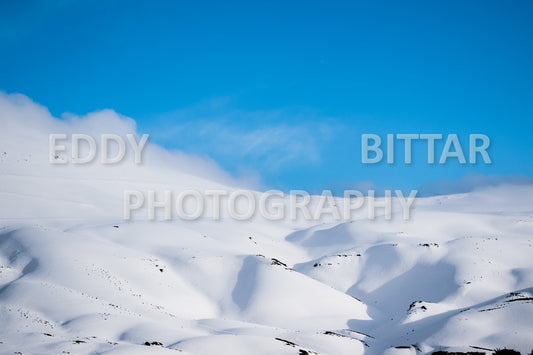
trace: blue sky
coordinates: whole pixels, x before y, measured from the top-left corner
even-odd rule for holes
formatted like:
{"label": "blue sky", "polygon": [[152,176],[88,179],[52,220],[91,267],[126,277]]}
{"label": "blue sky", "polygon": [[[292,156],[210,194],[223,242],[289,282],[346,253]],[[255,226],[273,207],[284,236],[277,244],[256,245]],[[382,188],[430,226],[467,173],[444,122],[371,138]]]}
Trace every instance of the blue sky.
{"label": "blue sky", "polygon": [[[260,176],[264,187],[318,191],[327,188],[335,190],[370,187],[411,189],[441,181],[469,180],[466,185],[498,180],[512,175],[533,176],[531,137],[533,125],[533,1],[349,1],[343,2],[283,1],[254,2],[164,1],[153,2],[85,1],[1,1],[0,11],[0,91],[20,92],[47,107],[58,118],[65,112],[83,114],[108,107],[137,121],[140,133],[149,133],[153,142],[194,154],[209,156],[234,175]],[[466,145],[469,133],[482,133],[490,136],[492,165],[426,164],[424,145],[415,146],[413,164],[361,164],[361,133],[457,133]]]}

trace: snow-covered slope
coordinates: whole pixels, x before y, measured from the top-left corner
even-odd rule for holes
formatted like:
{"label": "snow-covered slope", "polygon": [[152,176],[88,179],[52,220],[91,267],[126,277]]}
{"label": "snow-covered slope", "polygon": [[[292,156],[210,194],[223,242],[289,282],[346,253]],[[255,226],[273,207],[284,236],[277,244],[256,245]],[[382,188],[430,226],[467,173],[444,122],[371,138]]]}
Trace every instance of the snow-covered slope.
{"label": "snow-covered slope", "polygon": [[[122,194],[125,189],[230,189],[231,181],[216,182],[197,173],[166,164],[108,167],[49,166],[47,159],[47,119],[62,130],[76,129],[48,117],[34,104],[18,104],[3,97],[2,121],[11,126],[2,132],[0,148],[0,354],[46,354],[155,354],[159,353],[210,354],[403,354],[430,353],[437,350],[491,352],[479,349],[514,348],[525,354],[533,349],[533,186],[502,186],[466,194],[417,199],[411,220],[368,220],[363,212],[349,221],[268,221],[261,219],[240,222],[226,217],[219,221],[207,218],[195,221],[149,221],[144,217],[125,222],[122,213]],[[37,117],[31,127],[44,126],[33,130],[12,122],[5,113]],[[109,116],[122,134],[135,129],[121,126],[125,119]],[[101,116],[81,120],[87,125]],[[151,157],[161,161],[161,151]]]}

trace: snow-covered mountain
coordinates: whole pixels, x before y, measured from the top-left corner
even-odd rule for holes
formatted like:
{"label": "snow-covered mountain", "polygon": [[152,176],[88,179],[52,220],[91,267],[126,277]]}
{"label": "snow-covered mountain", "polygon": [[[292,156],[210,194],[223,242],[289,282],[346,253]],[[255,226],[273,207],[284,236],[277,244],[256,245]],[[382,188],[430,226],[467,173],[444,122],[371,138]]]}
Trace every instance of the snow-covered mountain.
{"label": "snow-covered mountain", "polygon": [[[0,119],[3,126],[0,139],[0,354],[177,354],[425,354],[440,350],[491,353],[490,349],[513,348],[527,355],[533,348],[533,186],[503,185],[466,194],[418,198],[409,221],[398,218],[369,220],[363,212],[348,221],[288,221],[216,219],[149,221],[146,216],[124,221],[122,196],[125,189],[181,191],[185,189],[232,189],[235,183],[210,161],[169,152],[153,145],[141,167],[126,163],[118,166],[57,166],[48,163],[48,134],[57,132],[136,133],[133,122],[108,111],[63,121],[55,120],[45,109],[20,96],[0,96]],[[99,129],[105,122],[106,132]]]}

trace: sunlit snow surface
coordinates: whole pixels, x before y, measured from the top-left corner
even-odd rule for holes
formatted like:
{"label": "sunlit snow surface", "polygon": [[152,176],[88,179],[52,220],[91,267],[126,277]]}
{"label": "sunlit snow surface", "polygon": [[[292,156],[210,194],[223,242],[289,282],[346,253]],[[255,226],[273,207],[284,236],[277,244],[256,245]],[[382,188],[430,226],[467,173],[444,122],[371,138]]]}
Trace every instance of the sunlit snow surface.
{"label": "sunlit snow surface", "polygon": [[[0,177],[2,212],[0,243],[0,348],[3,353],[131,353],[171,353],[177,350],[191,354],[226,353],[279,353],[296,354],[301,350],[323,354],[379,354],[389,347],[414,345],[423,352],[439,349],[468,350],[470,345],[486,348],[511,347],[528,352],[532,346],[533,316],[533,212],[530,208],[533,192],[531,187],[504,187],[468,194],[418,199],[411,221],[360,218],[345,223],[287,222],[213,220],[154,222],[144,220],[122,221],[120,213],[120,184],[112,180],[91,181],[5,174]],[[162,346],[145,346],[145,342],[161,342]],[[396,352],[415,351],[415,347]]]}

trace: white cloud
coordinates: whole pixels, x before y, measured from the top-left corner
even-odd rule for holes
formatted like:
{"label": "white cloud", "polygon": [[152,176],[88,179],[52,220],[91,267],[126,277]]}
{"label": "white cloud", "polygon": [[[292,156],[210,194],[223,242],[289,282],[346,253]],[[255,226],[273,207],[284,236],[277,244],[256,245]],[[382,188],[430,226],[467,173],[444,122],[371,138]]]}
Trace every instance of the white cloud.
{"label": "white cloud", "polygon": [[[90,113],[84,116],[66,114],[60,119],[53,117],[47,108],[36,103],[26,96],[19,94],[7,94],[0,92],[0,122],[2,126],[0,133],[0,172],[4,174],[25,174],[55,176],[87,176],[99,178],[142,176],[151,177],[157,176],[157,172],[163,170],[177,174],[186,174],[226,185],[253,188],[259,187],[257,175],[235,178],[225,171],[212,159],[206,156],[187,154],[177,150],[170,151],[150,141],[146,148],[142,166],[134,165],[131,151],[126,156],[125,161],[117,166],[101,166],[96,159],[93,164],[60,166],[49,164],[49,134],[56,133],[70,134],[77,133],[87,134],[99,140],[102,133],[113,133],[125,137],[126,134],[141,135],[146,132],[137,132],[136,123],[133,119],[121,115],[110,109]],[[66,150],[70,151],[69,143]]]}
{"label": "white cloud", "polygon": [[488,175],[468,174],[456,180],[443,179],[433,182],[426,183],[419,188],[420,196],[445,195],[451,194],[464,193],[505,185],[533,185],[533,178],[528,176],[518,175],[501,176],[499,175]]}
{"label": "white cloud", "polygon": [[299,109],[296,113],[288,110],[250,111],[232,109],[228,107],[228,100],[216,99],[191,108],[167,113],[155,118],[160,129],[154,133],[160,141],[171,144],[179,138],[178,145],[187,151],[211,153],[222,159],[233,160],[244,165],[251,163],[260,170],[278,171],[288,166],[301,165],[317,165],[323,160],[322,149],[342,127],[338,122],[322,118],[318,121],[316,113]]}

